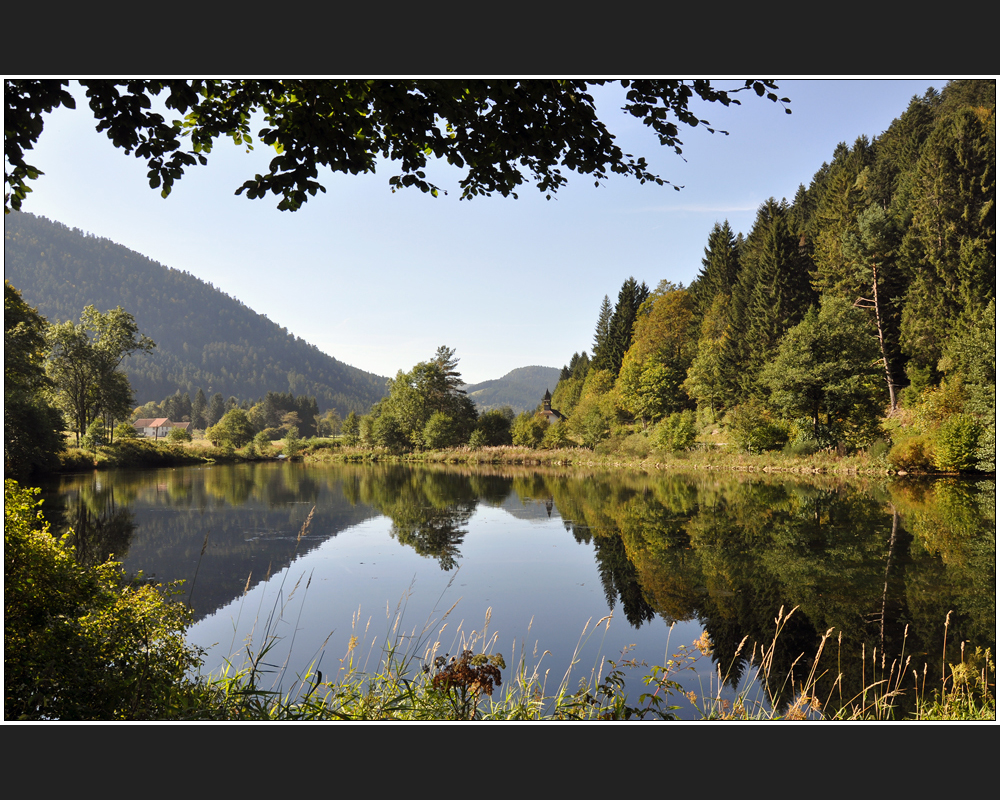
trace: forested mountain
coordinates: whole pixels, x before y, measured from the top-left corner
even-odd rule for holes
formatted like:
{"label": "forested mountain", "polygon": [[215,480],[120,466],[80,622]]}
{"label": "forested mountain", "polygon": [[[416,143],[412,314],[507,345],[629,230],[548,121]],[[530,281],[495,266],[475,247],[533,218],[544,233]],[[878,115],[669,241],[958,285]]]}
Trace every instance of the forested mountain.
{"label": "forested mountain", "polygon": [[546,390],[552,391],[558,382],[561,373],[557,368],[537,366],[530,366],[515,369],[500,378],[463,387],[480,412],[508,406],[518,413],[534,409],[539,405]]}
{"label": "forested mountain", "polygon": [[138,403],[160,399],[179,391],[194,395],[200,387],[208,396],[215,393],[245,399],[262,397],[269,391],[315,396],[321,413],[333,407],[341,414],[366,412],[385,392],[386,379],[342,363],[191,274],[165,266],[113,242],[29,213],[13,212],[5,216],[5,278],[21,291],[24,300],[52,323],[79,319],[85,306],[92,305],[102,312],[120,306],[133,315],[140,331],[157,343],[153,352],[134,354],[124,365]]}
{"label": "forested mountain", "polygon": [[640,428],[659,446],[681,449],[695,437],[695,412],[702,431],[728,427],[729,441],[752,452],[787,446],[794,452],[833,447],[851,450],[891,443],[889,462],[905,469],[995,469],[996,81],[962,80],[914,98],[890,127],[872,140],[862,133],[852,145],[841,143],[791,201],[762,198],[752,230],[735,235],[727,221],[719,221],[708,235],[701,273],[687,289],[662,281],[653,293],[631,278],[622,285],[615,307],[606,295],[597,319],[592,356],[575,353],[553,396],[553,406],[570,415],[569,429],[587,445]]}

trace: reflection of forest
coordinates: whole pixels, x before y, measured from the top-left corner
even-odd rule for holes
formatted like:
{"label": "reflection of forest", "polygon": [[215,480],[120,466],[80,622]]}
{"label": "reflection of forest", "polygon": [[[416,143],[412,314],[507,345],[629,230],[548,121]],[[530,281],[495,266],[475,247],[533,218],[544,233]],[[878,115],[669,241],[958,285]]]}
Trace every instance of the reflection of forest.
{"label": "reflection of forest", "polygon": [[[577,541],[591,542],[609,608],[621,603],[625,617],[635,628],[660,616],[666,623],[698,619],[714,640],[714,658],[735,685],[774,638],[778,610],[797,608],[783,628],[774,653],[775,693],[791,672],[800,681],[812,666],[812,658],[825,631],[832,629],[835,645],[827,645],[819,671],[828,671],[821,688],[848,701],[862,680],[862,651],[878,661],[914,655],[908,671],[926,657],[939,675],[945,620],[949,610],[948,659],[959,660],[961,641],[995,649],[995,491],[993,482],[882,482],[817,478],[809,482],[773,476],[604,474],[487,468],[419,470],[396,466],[370,476],[362,498],[393,519],[396,538],[451,569],[455,562],[477,498],[513,496],[554,506]],[[837,670],[844,673],[843,683],[834,689]]]}
{"label": "reflection of forest", "polygon": [[[73,527],[78,556],[86,553],[88,561],[101,560],[113,553],[131,575],[142,570],[145,577],[162,583],[183,580],[183,596],[194,608],[196,619],[205,617],[286,566],[342,530],[378,515],[371,509],[350,501],[341,485],[342,475],[288,464],[231,465],[167,470],[117,471],[68,476],[43,493],[45,513],[58,533]],[[316,509],[305,536],[299,533],[312,507]]]}
{"label": "reflection of forest", "polygon": [[[126,564],[154,564],[160,580],[199,576],[192,601],[200,617],[241,593],[250,574],[255,583],[334,534],[379,512],[390,518],[395,539],[450,571],[456,564],[479,502],[528,519],[558,514],[572,537],[592,546],[609,607],[620,603],[630,624],[698,620],[713,638],[715,660],[733,683],[750,670],[753,656],[772,643],[778,610],[797,608],[777,641],[773,674],[783,681],[794,664],[797,681],[808,671],[823,633],[834,630],[820,667],[823,690],[848,700],[862,680],[862,651],[868,659],[865,675],[870,681],[873,661],[913,655],[908,669],[940,674],[945,618],[950,610],[947,659],[957,662],[961,643],[995,649],[995,483],[941,479],[934,481],[797,480],[758,474],[612,474],[507,466],[415,467],[387,464],[310,467],[290,464],[116,474],[75,483],[54,503],[80,536],[79,548],[91,559],[127,552]],[[317,508],[307,536],[297,537],[311,507]],[[838,669],[844,673],[843,685],[833,686]]]}

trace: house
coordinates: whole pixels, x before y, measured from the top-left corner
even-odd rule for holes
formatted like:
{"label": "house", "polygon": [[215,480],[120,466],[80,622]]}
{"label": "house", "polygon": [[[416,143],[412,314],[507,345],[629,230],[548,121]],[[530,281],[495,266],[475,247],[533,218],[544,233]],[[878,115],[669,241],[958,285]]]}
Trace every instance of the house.
{"label": "house", "polygon": [[173,422],[166,418],[148,418],[137,420],[132,424],[140,436],[157,439],[165,437],[169,432],[171,428],[180,428],[184,430],[189,430],[190,422]]}

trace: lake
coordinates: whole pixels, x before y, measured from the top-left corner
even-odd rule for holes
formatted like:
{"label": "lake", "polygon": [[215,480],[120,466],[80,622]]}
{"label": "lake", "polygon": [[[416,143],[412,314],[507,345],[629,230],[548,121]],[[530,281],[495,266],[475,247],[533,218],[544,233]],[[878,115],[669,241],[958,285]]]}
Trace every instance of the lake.
{"label": "lake", "polygon": [[[577,653],[571,686],[612,657],[658,665],[707,634],[715,649],[675,676],[685,690],[705,696],[718,690],[719,670],[728,677],[719,696],[732,703],[739,685],[756,672],[749,659],[773,643],[777,616],[796,607],[773,648],[774,675],[805,677],[823,635],[832,629],[820,667],[831,706],[847,700],[870,680],[873,662],[911,656],[906,672],[941,676],[943,651],[951,663],[978,647],[996,649],[994,481],[836,478],[711,472],[645,474],[504,466],[264,463],[70,475],[44,488],[44,511],[56,530],[74,529],[78,558],[93,564],[113,554],[129,571],[163,582],[184,581],[180,595],[195,610],[188,640],[206,651],[204,671],[216,671],[269,631],[280,638],[268,657],[274,680],[287,689],[312,664],[333,677],[354,635],[360,640],[355,659],[377,658],[385,638],[404,632],[414,654],[438,640],[444,652],[457,653],[465,637],[483,634],[507,660],[506,680],[520,659],[548,674],[547,689],[555,690]],[[787,702],[793,690],[775,678],[752,693]],[[630,700],[645,691],[642,668],[626,672]],[[699,713],[681,696],[679,715],[695,719]]]}

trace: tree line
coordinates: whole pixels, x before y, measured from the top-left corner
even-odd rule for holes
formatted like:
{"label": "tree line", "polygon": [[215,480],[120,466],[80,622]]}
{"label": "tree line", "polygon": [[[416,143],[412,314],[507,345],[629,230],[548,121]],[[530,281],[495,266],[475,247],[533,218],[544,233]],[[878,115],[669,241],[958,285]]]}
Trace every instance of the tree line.
{"label": "tree line", "polygon": [[830,446],[851,450],[892,443],[897,467],[992,470],[995,459],[995,81],[954,81],[941,92],[917,97],[880,137],[841,144],[791,202],[771,198],[762,203],[748,234],[735,234],[727,221],[716,223],[709,235],[700,273],[688,288],[663,281],[653,290],[631,278],[623,283],[614,306],[606,295],[600,307],[591,351],[573,354],[553,395],[553,406],[568,415],[568,434],[590,447],[640,429],[655,442],[671,448],[688,446],[700,430],[727,429],[731,442],[750,452],[790,446],[796,453]]}

